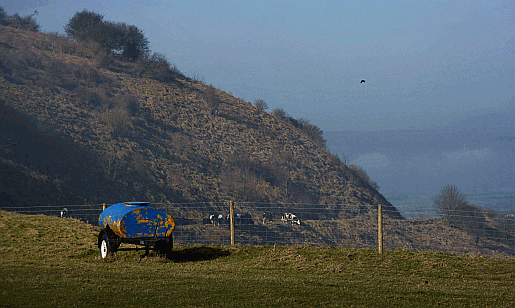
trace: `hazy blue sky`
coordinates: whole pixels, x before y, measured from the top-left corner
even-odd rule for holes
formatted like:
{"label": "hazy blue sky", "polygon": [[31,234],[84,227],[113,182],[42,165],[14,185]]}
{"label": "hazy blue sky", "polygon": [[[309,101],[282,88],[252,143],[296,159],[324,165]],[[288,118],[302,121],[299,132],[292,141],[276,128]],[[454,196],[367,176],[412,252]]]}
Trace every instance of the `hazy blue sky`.
{"label": "hazy blue sky", "polygon": [[[104,15],[106,20],[131,24],[141,29],[150,41],[152,50],[163,54],[187,76],[200,75],[205,82],[250,102],[263,98],[271,108],[283,107],[294,118],[305,118],[325,131],[402,129],[441,126],[486,114],[491,116],[515,114],[515,1],[308,1],[304,0],[286,1],[116,1],[2,0],[0,4],[10,14],[18,13],[23,16],[38,11],[36,19],[44,32],[64,32],[63,27],[76,12],[88,9]],[[366,84],[358,83],[365,78]]]}

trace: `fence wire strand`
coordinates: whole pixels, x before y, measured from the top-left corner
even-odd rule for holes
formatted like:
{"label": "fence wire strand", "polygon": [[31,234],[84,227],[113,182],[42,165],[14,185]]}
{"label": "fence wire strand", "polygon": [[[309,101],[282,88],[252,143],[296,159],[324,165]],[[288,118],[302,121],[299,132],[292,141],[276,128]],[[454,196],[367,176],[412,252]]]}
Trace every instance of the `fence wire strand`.
{"label": "fence wire strand", "polygon": [[[321,247],[331,246],[374,249],[378,247],[378,205],[336,204],[261,203],[249,202],[235,203],[235,243],[241,245],[305,245]],[[382,209],[383,249],[404,249],[420,251],[436,251],[463,254],[479,254],[487,256],[515,257],[515,217],[512,213],[465,211],[452,211],[444,215],[438,214],[431,208],[402,209],[402,214],[406,219],[395,218],[397,213],[394,209],[386,209]],[[202,202],[200,203],[154,203],[150,206],[164,209],[172,215],[176,222],[174,241],[177,246],[206,245],[231,245],[231,229],[229,215],[229,202]],[[98,226],[98,217],[103,209],[103,204],[90,204],[88,205],[50,205],[26,207],[0,207],[4,210],[23,214],[56,216],[75,219]]]}

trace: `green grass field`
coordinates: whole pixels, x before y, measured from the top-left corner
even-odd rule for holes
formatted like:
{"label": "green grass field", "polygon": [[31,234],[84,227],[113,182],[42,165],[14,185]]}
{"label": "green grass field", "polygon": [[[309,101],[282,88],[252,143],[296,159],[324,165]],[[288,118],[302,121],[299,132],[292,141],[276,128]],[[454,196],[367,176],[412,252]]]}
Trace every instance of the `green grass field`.
{"label": "green grass field", "polygon": [[76,220],[42,216],[29,216],[0,211],[0,258],[0,307],[112,307],[360,307],[429,307],[434,306],[457,307],[515,307],[515,259],[486,258],[479,256],[462,256],[433,252],[393,251],[387,250],[381,255],[373,250],[328,247],[318,248],[301,246],[289,247],[254,246],[218,247],[197,246],[176,248],[174,257],[170,260],[156,256],[143,257],[144,251],[117,252],[114,259],[102,261],[95,243],[98,229]]}

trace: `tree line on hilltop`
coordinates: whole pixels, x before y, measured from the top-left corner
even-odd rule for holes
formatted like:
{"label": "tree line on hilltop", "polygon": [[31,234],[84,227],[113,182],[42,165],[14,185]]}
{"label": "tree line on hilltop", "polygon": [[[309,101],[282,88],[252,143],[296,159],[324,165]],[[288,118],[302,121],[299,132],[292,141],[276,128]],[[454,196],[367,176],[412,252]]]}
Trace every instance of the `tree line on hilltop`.
{"label": "tree line on hilltop", "polygon": [[125,23],[117,23],[104,20],[104,16],[84,9],[82,12],[77,12],[64,27],[67,36],[73,40],[86,42],[91,41],[98,43],[106,51],[121,55],[122,59],[132,62],[136,61],[142,57],[148,56],[150,51],[149,46],[149,41],[140,29],[133,25],[129,25]]}
{"label": "tree line on hilltop", "polygon": [[34,16],[38,14],[36,10],[32,15],[30,15],[23,17],[16,13],[12,15],[8,15],[0,5],[0,25],[7,26],[28,31],[32,31],[37,32],[40,30],[40,26],[36,22]]}

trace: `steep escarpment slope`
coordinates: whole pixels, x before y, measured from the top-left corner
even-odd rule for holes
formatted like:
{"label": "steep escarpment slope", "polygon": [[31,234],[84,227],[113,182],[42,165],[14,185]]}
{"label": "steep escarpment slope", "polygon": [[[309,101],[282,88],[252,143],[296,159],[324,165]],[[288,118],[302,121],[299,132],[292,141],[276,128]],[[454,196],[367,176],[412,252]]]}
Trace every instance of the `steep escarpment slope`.
{"label": "steep escarpment slope", "polygon": [[344,206],[348,204],[383,204],[392,216],[399,215],[394,207],[357,172],[343,163],[301,129],[285,119],[271,114],[229,94],[184,76],[176,71],[170,71],[165,79],[143,73],[138,63],[122,62],[113,55],[106,55],[92,46],[71,41],[59,36],[24,31],[0,26],[0,116],[2,120],[0,159],[2,178],[0,193],[4,202],[28,205],[70,203],[109,203],[124,200],[146,200],[154,202],[213,202],[230,200],[271,203],[286,202]]}

